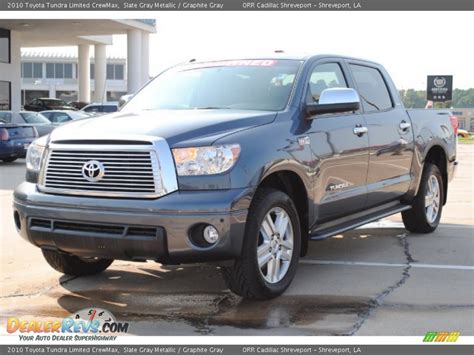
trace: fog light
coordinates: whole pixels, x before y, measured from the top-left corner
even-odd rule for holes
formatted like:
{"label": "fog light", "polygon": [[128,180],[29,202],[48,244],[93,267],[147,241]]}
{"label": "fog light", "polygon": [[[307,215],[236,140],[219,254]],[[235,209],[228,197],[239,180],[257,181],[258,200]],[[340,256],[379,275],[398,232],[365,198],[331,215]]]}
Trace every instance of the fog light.
{"label": "fog light", "polygon": [[203,231],[203,236],[206,242],[210,244],[212,244],[216,243],[219,237],[219,236],[218,232],[216,228],[210,225],[208,226],[206,226]]}

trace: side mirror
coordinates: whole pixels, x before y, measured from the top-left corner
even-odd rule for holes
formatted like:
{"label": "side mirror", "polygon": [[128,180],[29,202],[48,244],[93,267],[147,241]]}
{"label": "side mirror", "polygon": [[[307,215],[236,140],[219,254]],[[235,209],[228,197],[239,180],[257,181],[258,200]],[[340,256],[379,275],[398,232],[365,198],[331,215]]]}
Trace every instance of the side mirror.
{"label": "side mirror", "polygon": [[337,113],[349,112],[358,110],[360,106],[360,99],[358,94],[353,88],[330,88],[322,91],[319,99],[319,103],[310,103],[306,104],[306,110],[309,119],[318,114]]}

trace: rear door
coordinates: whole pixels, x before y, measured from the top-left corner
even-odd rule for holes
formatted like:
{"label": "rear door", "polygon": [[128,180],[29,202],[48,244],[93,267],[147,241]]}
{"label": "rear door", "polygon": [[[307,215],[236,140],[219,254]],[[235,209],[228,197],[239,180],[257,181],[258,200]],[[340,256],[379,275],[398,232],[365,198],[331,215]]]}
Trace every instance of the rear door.
{"label": "rear door", "polygon": [[[318,222],[323,222],[356,212],[365,207],[367,195],[366,180],[368,165],[368,141],[367,134],[358,135],[354,133],[354,128],[365,126],[364,116],[359,112],[318,115],[310,122],[311,127],[308,133],[311,143],[311,149],[316,166],[315,189],[315,199]],[[347,68],[341,60],[335,58],[317,62],[313,67],[308,79],[306,101],[311,102],[318,102],[322,91],[327,88],[346,87],[353,87],[350,78],[347,74]]]}
{"label": "rear door", "polygon": [[368,208],[388,202],[399,198],[408,191],[411,179],[410,175],[414,149],[414,138],[410,119],[400,102],[399,96],[394,94],[396,89],[383,68],[377,65],[368,64],[364,62],[350,61],[348,64],[360,97],[368,130],[369,144],[369,165],[367,177],[368,198],[367,203]]}

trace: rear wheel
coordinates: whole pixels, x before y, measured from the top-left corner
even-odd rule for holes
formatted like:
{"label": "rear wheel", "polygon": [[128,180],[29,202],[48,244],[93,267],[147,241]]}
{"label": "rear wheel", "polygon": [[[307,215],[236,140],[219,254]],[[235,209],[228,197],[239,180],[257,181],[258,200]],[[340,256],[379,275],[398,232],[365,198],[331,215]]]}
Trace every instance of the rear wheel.
{"label": "rear wheel", "polygon": [[300,253],[301,241],[300,225],[297,212],[293,202],[288,195],[278,190],[263,188],[258,191],[250,208],[247,221],[245,237],[241,256],[232,267],[224,268],[224,274],[229,288],[235,293],[247,299],[270,299],[283,293],[290,284],[295,274]]}
{"label": "rear wheel", "polygon": [[112,264],[113,260],[109,259],[93,258],[81,258],[77,256],[44,249],[42,251],[44,257],[50,266],[61,273],[73,276],[81,276],[97,274],[107,269]]}
{"label": "rear wheel", "polygon": [[402,212],[402,216],[405,228],[411,232],[418,233],[430,233],[434,231],[440,222],[444,198],[443,180],[440,172],[437,166],[430,163],[426,163],[424,168],[420,187],[418,193],[413,202],[412,209]]}

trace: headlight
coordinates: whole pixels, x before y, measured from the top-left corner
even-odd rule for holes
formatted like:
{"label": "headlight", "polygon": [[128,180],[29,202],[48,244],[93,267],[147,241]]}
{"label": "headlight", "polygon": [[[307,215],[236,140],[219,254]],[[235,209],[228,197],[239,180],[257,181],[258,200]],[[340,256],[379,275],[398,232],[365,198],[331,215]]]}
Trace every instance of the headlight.
{"label": "headlight", "polygon": [[46,145],[47,140],[46,136],[36,140],[29,146],[26,157],[26,163],[27,169],[32,171],[39,172],[41,165],[42,158]]}
{"label": "headlight", "polygon": [[236,162],[240,153],[240,145],[236,144],[231,145],[213,146],[204,147],[182,148],[173,149],[173,154],[176,165],[178,176],[198,175],[209,175],[222,173],[229,170]]}

